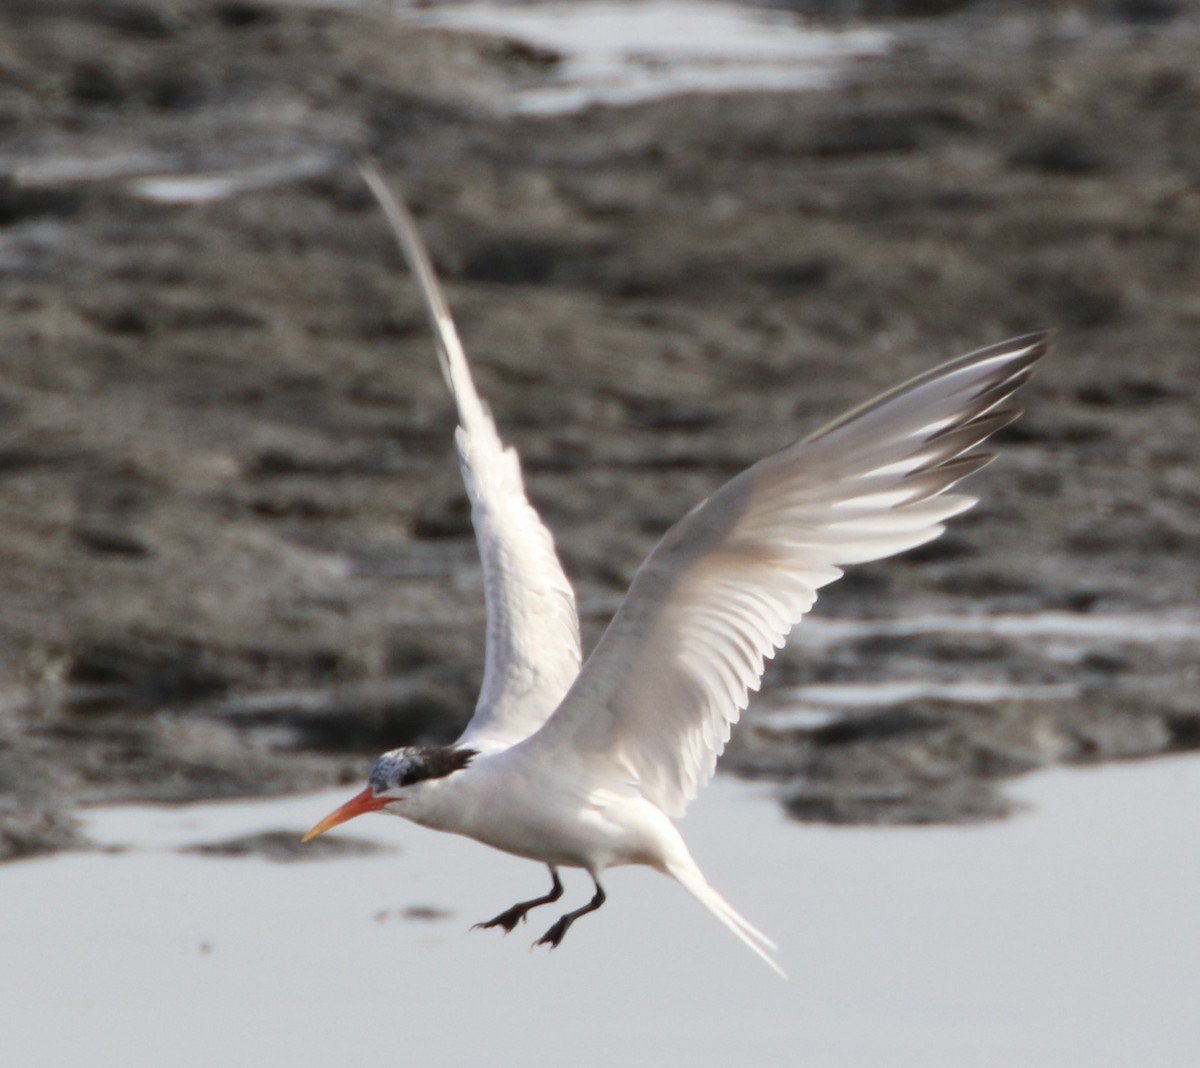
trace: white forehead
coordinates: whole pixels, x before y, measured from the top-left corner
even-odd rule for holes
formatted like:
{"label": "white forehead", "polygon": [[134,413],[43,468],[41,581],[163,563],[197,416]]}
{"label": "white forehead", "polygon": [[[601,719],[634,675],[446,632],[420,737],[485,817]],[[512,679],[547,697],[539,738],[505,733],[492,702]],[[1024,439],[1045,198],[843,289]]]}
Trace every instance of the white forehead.
{"label": "white forehead", "polygon": [[402,748],[385,753],[376,760],[370,775],[370,785],[373,792],[378,794],[415,780],[418,776],[419,762],[408,749]]}

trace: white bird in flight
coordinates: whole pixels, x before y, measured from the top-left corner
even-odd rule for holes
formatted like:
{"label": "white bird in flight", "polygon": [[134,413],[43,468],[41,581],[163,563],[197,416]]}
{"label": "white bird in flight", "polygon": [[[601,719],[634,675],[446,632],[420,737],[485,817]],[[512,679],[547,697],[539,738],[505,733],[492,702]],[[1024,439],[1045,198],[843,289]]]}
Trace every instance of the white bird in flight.
{"label": "white bird in flight", "polygon": [[530,910],[562,897],[559,867],[584,868],[596,886],[590,902],[558,919],[534,945],[557,946],[575,920],[605,903],[600,873],[618,865],[645,864],[675,879],[780,975],[773,942],[741,916],[708,884],[674,823],[707,780],[768,659],[816,600],[816,590],[842,576],[841,566],[888,557],[938,537],[946,520],[975,504],[975,498],[945,491],[992,458],[972,449],[1020,413],[1002,404],[1027,380],[1048,346],[1045,334],[1026,335],[951,361],[885,393],[738,474],[669,529],[637,572],[627,595],[591,655],[583,663],[574,596],[548,531],[525,495],[517,454],[502,444],[489,411],[476,392],[456,328],[413,219],[372,164],[362,174],[384,210],[414,277],[435,333],[441,366],[458,407],[457,449],[482,560],[487,611],[485,672],[474,716],[451,746],[407,746],[379,756],[364,790],[312,828],[305,841],[365,812],[382,811],[546,864],[553,882],[549,891],[475,926],[511,932]]}

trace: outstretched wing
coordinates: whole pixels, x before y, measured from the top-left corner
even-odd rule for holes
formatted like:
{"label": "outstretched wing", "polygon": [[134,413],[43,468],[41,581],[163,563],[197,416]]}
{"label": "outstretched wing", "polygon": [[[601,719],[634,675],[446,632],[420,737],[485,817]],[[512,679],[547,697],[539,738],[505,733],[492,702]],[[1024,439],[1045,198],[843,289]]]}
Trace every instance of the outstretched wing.
{"label": "outstretched wing", "polygon": [[409,212],[372,163],[361,165],[362,175],[381,205],[413,275],[435,334],[442,370],[456,402],[459,421],[456,439],[460,467],[472,508],[472,517],[483,567],[487,612],[487,655],[482,688],[473,717],[460,740],[478,749],[504,748],[535,732],[555,709],[578,674],[581,658],[579,627],[573,591],[557,556],[552,537],[525,495],[518,456],[500,441],[493,419],[475,389],[462,345],[426,250]]}
{"label": "outstretched wing", "polygon": [[999,405],[1027,380],[1047,348],[1045,335],[1030,335],[980,351],[941,366],[852,411],[807,438],[763,460],[734,478],[669,530],[637,572],[629,593],[560,708],[522,748],[542,760],[574,751],[584,762],[607,764],[670,815],[679,815],[711,775],[733,725],[759,683],[764,664],[814,602],[817,590],[841,576],[840,566],[883,558],[932,540],[942,532],[944,521],[976,503],[972,497],[944,492],[992,458],[971,449],[1020,413]]}

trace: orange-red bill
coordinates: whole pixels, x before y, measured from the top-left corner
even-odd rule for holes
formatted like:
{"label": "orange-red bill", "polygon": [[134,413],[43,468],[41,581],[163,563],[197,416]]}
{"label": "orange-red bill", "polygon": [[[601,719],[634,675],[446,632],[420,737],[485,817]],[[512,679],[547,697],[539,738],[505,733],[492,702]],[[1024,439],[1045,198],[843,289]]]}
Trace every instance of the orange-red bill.
{"label": "orange-red bill", "polygon": [[333,812],[304,835],[301,842],[307,842],[334,827],[364,813],[376,811],[384,807],[392,799],[376,797],[368,787]]}

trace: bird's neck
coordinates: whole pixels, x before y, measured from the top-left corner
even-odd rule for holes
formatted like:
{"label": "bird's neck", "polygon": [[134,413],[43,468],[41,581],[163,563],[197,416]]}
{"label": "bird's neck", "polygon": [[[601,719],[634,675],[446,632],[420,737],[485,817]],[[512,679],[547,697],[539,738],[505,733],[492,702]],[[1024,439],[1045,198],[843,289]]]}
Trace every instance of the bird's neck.
{"label": "bird's neck", "polygon": [[476,787],[476,776],[470,766],[448,776],[423,782],[405,797],[403,804],[396,806],[397,813],[410,821],[433,829],[457,833],[469,834],[476,810],[484,801]]}

